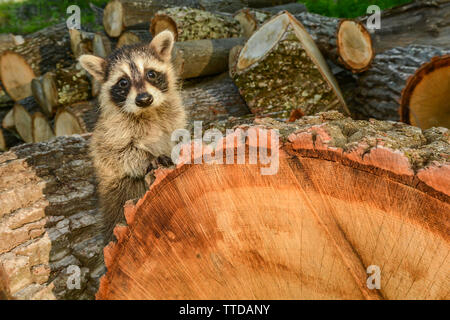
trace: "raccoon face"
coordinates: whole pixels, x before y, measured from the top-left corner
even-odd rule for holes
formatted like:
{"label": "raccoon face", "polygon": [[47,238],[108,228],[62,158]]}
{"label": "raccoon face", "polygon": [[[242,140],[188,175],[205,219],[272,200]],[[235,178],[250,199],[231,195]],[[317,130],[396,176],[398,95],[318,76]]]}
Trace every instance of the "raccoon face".
{"label": "raccoon face", "polygon": [[171,62],[171,53],[174,41],[174,35],[169,31],[163,31],[156,36],[150,44],[141,44],[123,47],[115,51],[106,60],[90,55],[84,55],[80,57],[80,63],[89,73],[102,83],[100,98],[102,107],[113,106],[123,112],[134,114],[140,114],[153,107],[162,106],[170,96],[170,90],[176,89],[176,81]]}

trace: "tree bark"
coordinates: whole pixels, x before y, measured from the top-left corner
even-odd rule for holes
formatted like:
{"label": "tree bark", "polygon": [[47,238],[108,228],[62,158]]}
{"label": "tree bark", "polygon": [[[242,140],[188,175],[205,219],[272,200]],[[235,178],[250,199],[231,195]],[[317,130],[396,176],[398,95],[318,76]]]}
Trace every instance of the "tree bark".
{"label": "tree bark", "polygon": [[[334,109],[349,113],[337,83],[328,66],[311,38],[294,17],[288,13],[284,13],[271,19],[252,36],[241,51],[236,66],[231,72],[234,80],[251,111],[256,114],[270,116],[280,119],[288,119],[294,109],[300,108],[308,115],[327,110]],[[261,43],[265,43],[264,47]]]}
{"label": "tree bark", "polygon": [[67,23],[61,23],[38,31],[25,37],[25,42],[22,44],[9,49],[9,50],[18,54],[23,57],[28,64],[32,69],[36,75],[42,75],[49,71],[54,70],[57,65],[67,66],[73,63],[73,57],[70,51],[70,38],[66,24]]}
{"label": "tree bark", "polygon": [[217,121],[222,121],[232,117],[240,117],[250,113],[245,103],[241,97],[237,88],[231,79],[226,73],[218,76],[201,80],[197,80],[193,83],[186,83],[182,91],[183,102],[189,118],[189,126],[192,127],[194,121],[202,121],[205,128]]}
{"label": "tree bark", "polygon": [[[155,180],[144,197],[138,201],[128,202],[124,210],[128,226],[116,226],[115,231],[117,242],[111,242],[105,249],[105,261],[108,271],[101,281],[96,299],[384,299],[444,299],[448,298],[449,230],[447,213],[450,208],[450,173],[448,130],[435,128],[425,131],[399,123],[376,121],[355,121],[336,112],[328,112],[304,118],[292,124],[281,123],[268,118],[259,121],[256,126],[240,128],[248,133],[244,155],[249,156],[259,140],[268,138],[262,133],[275,129],[281,134],[263,149],[278,157],[277,174],[261,175],[261,169],[271,166],[259,158],[256,164],[249,163],[224,165],[201,162],[194,165],[195,156],[189,157],[175,168],[162,167],[154,172]],[[383,267],[381,288],[373,290],[367,287],[367,267],[374,264]],[[227,153],[237,149],[234,138],[218,144],[215,154],[225,162]]]}
{"label": "tree bark", "polygon": [[[410,44],[439,46],[446,49],[450,49],[450,0],[439,0],[433,1],[426,0],[422,1],[416,1],[391,9],[383,11],[381,15],[381,29],[376,29],[372,36],[376,53],[382,53],[390,49],[397,47],[405,47]],[[362,16],[361,21],[367,18]]]}
{"label": "tree bark", "polygon": [[[0,265],[3,269],[4,282],[11,299],[91,299],[98,288],[98,280],[105,269],[100,259],[103,241],[98,234],[99,214],[96,201],[94,174],[91,161],[88,155],[88,136],[58,137],[47,143],[28,144],[22,145],[0,155]],[[71,289],[68,285],[72,276],[76,273],[80,275],[80,287]]]}
{"label": "tree bark", "polygon": [[355,100],[360,108],[359,112],[364,116],[379,119],[396,121],[400,120],[399,110],[402,91],[405,87],[407,81],[419,68],[423,64],[430,61],[434,57],[450,53],[450,51],[435,47],[415,45],[411,45],[404,48],[397,48],[391,49],[381,54],[377,54],[370,69],[358,77]]}

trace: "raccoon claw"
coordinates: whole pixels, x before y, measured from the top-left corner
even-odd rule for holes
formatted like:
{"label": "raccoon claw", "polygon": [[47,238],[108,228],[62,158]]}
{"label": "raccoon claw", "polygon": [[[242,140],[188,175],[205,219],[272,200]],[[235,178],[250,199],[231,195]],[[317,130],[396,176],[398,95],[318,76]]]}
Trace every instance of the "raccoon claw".
{"label": "raccoon claw", "polygon": [[169,167],[173,165],[174,165],[171,158],[163,155],[163,156],[158,157],[156,160],[157,164],[161,165],[165,167]]}

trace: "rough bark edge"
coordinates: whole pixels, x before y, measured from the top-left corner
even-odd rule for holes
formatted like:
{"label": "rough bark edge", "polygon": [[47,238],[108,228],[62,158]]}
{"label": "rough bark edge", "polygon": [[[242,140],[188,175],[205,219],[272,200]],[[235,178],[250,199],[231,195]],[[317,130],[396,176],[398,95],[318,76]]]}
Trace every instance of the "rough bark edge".
{"label": "rough bark edge", "polygon": [[[306,158],[317,159],[335,162],[345,166],[381,177],[386,177],[396,182],[413,188],[441,201],[450,203],[450,163],[448,159],[442,163],[433,162],[420,169],[413,169],[412,163],[403,152],[390,147],[376,146],[368,151],[366,144],[360,142],[353,148],[347,151],[340,147],[334,146],[332,134],[324,127],[333,120],[346,119],[339,112],[331,111],[303,118],[309,126],[298,126],[302,121],[291,124],[284,124],[268,118],[256,120],[254,126],[243,126],[238,128],[245,130],[251,127],[262,129],[280,129],[280,141],[279,145],[280,155],[293,158]],[[104,255],[105,265],[108,269],[107,273],[101,277],[99,288],[96,295],[96,300],[106,299],[106,295],[109,291],[110,276],[114,261],[124,248],[124,244],[131,236],[136,214],[141,205],[160,191],[164,187],[164,183],[169,183],[180,175],[184,173],[195,165],[181,163],[175,168],[164,168],[160,167],[154,171],[155,179],[147,192],[141,199],[128,201],[124,208],[124,213],[128,226],[119,225],[115,227],[114,232],[117,242],[112,241],[104,249]],[[364,291],[366,298],[372,299],[383,298],[375,294]],[[224,160],[226,156],[226,145],[217,144],[223,150]],[[319,123],[307,122],[311,119],[319,119]],[[387,158],[391,161],[387,165],[382,161]],[[271,144],[266,147],[271,151]],[[190,160],[194,160],[193,154]],[[238,147],[235,142],[234,148]]]}
{"label": "rough bark edge", "polygon": [[410,113],[409,106],[411,97],[414,90],[417,85],[424,79],[426,75],[432,72],[441,67],[450,66],[450,54],[442,56],[437,56],[433,57],[430,61],[425,63],[421,66],[416,71],[413,75],[409,77],[403,90],[402,90],[399,109],[400,121],[405,123],[410,124]]}
{"label": "rough bark edge", "polygon": [[[376,53],[375,54],[375,49],[373,45],[373,41],[371,36],[367,29],[361,21],[359,21],[352,19],[341,19],[336,30],[336,46],[338,57],[339,62],[347,69],[351,71],[353,72],[351,73],[361,73],[368,70],[371,66]],[[341,55],[338,37],[340,29],[342,24],[349,21],[355,23],[360,26],[363,31],[368,37],[372,53],[369,61],[366,66],[362,67],[363,68],[356,69],[350,65],[342,58],[342,53]]]}

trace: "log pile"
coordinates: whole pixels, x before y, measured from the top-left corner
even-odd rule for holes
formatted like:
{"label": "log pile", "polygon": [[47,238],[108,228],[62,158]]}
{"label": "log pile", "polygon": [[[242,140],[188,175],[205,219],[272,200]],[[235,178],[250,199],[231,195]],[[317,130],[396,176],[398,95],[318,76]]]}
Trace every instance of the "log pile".
{"label": "log pile", "polygon": [[[168,0],[111,0],[103,10],[92,5],[105,31],[69,30],[62,24],[22,37],[0,36],[0,299],[117,299],[307,299],[377,299],[447,299],[449,246],[447,214],[450,208],[450,132],[450,97],[449,0],[415,2],[382,12],[383,29],[368,33],[364,17],[350,20],[327,17],[308,12],[303,4],[288,0]],[[171,57],[181,82],[183,100],[189,119],[187,128],[191,134],[199,121],[203,131],[227,137],[210,145],[203,141],[203,151],[184,154],[184,163],[152,169],[146,178],[151,190],[141,199],[131,199],[124,210],[128,226],[115,227],[117,242],[107,245],[103,261],[95,180],[88,152],[89,139],[99,115],[96,99],[101,84],[81,70],[77,60],[83,53],[106,57],[116,48],[148,41],[167,28],[178,38]],[[382,289],[369,291],[366,284],[368,265],[378,265],[383,267]],[[261,174],[276,165],[276,174]],[[71,288],[76,273],[80,286]],[[244,149],[244,158],[234,153]],[[98,287],[106,266],[108,270]],[[257,153],[261,158],[249,161]]]}

